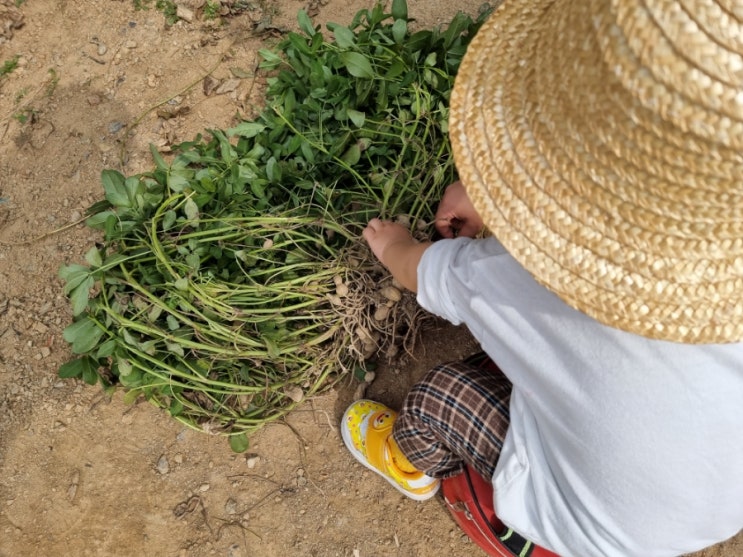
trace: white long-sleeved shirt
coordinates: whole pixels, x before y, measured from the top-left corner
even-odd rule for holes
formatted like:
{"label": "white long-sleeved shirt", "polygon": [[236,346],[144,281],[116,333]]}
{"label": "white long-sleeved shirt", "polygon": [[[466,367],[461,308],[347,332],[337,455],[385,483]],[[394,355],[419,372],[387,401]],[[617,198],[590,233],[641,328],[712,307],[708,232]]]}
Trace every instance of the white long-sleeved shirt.
{"label": "white long-sleeved shirt", "polygon": [[606,326],[570,307],[536,281],[504,249],[496,239],[474,240],[462,238],[437,242],[425,251],[418,268],[418,300],[421,306],[455,324],[463,323],[513,383],[510,407],[510,427],[492,480],[497,515],[509,526],[536,543],[567,557],[672,557],[697,550],[734,536],[743,526],[743,344],[689,345],[649,339]]}

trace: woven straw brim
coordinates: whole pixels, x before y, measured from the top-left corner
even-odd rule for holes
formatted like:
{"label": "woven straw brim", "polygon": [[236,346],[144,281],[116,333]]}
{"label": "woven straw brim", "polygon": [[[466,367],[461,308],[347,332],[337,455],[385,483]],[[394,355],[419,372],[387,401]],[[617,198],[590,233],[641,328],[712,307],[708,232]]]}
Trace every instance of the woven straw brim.
{"label": "woven straw brim", "polygon": [[743,340],[743,28],[743,13],[734,13],[723,4],[693,0],[634,1],[620,0],[507,0],[482,27],[468,49],[457,78],[451,100],[451,138],[458,171],[472,201],[487,226],[532,275],[571,306],[608,325],[648,337],[688,343],[719,343]]}

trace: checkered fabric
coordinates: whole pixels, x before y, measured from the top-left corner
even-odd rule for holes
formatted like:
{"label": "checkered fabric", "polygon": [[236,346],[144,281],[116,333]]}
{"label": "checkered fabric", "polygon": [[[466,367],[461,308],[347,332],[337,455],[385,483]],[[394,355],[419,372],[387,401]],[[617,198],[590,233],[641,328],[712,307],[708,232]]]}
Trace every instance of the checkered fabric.
{"label": "checkered fabric", "polygon": [[433,477],[446,478],[460,473],[465,463],[470,464],[485,478],[492,477],[509,424],[509,404],[511,384],[496,365],[482,352],[466,360],[439,365],[430,371],[412,389],[408,395],[393,430],[393,437],[402,451],[416,468]]}

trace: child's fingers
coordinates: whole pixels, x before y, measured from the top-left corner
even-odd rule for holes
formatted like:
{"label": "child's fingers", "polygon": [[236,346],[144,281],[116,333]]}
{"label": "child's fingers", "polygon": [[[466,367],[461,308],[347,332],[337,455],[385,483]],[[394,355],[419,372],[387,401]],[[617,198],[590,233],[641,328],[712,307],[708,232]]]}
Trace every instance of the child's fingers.
{"label": "child's fingers", "polygon": [[454,216],[447,216],[445,217],[437,218],[434,225],[443,238],[453,238],[457,236],[459,230],[462,226],[462,221]]}
{"label": "child's fingers", "polygon": [[377,218],[372,218],[368,223],[364,230],[362,231],[362,235],[367,242],[369,242],[371,238],[375,235],[382,221]]}

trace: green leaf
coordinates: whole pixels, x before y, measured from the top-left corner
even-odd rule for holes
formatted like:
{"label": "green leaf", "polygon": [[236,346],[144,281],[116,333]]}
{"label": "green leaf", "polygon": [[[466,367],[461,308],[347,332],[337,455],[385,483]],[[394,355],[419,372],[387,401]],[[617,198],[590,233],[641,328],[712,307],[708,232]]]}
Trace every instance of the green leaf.
{"label": "green leaf", "polygon": [[333,24],[331,29],[333,33],[336,42],[339,47],[346,49],[354,46],[356,42],[356,35],[347,27],[341,25]]}
{"label": "green leaf", "polygon": [[163,311],[163,307],[159,305],[153,305],[147,316],[148,320],[153,323],[157,321]]}
{"label": "green leaf", "polygon": [[103,334],[103,330],[89,317],[84,317],[66,327],[63,331],[63,338],[72,345],[72,352],[78,354],[83,354],[92,350],[97,344]]}
{"label": "green leaf", "polygon": [[281,173],[277,161],[275,157],[270,157],[266,163],[265,171],[267,176],[269,180],[274,181],[281,181]]}
{"label": "green leaf", "polygon": [[183,347],[181,344],[175,343],[166,342],[166,347],[168,351],[181,357],[185,357],[185,352]]}
{"label": "green leaf", "polygon": [[133,367],[131,363],[128,359],[120,358],[117,362],[117,366],[119,377],[124,377],[128,376],[132,373]]}
{"label": "green leaf", "polygon": [[247,138],[251,138],[255,137],[263,131],[266,126],[262,124],[254,122],[242,122],[236,126],[227,130],[227,134],[230,136],[239,136]]}
{"label": "green leaf", "polygon": [[89,385],[94,385],[97,383],[99,376],[96,369],[91,366],[83,366],[82,374],[82,378],[85,383]]}
{"label": "green leaf", "polygon": [[314,164],[316,160],[314,151],[311,145],[305,140],[300,144],[300,149],[303,155],[307,162]]}
{"label": "green leaf", "polygon": [[421,50],[427,49],[429,41],[432,41],[432,32],[429,30],[421,30],[413,34],[406,40],[405,45],[406,49],[411,53],[416,55],[416,60]]}
{"label": "green leaf", "polygon": [[184,408],[183,404],[178,398],[172,398],[168,410],[170,415],[174,417],[179,416],[183,412]]}
{"label": "green leaf", "polygon": [[361,154],[361,150],[358,143],[355,143],[342,155],[341,160],[350,166],[354,166],[359,162]]}
{"label": "green leaf", "polygon": [[73,264],[61,267],[58,274],[61,279],[65,281],[65,285],[63,289],[64,294],[67,295],[89,277],[90,273],[90,269],[85,266],[77,264]]}
{"label": "green leaf", "polygon": [[406,0],[393,0],[391,10],[391,14],[394,19],[399,20],[408,20],[408,9]]}
{"label": "green leaf", "polygon": [[149,146],[152,157],[156,165],[156,169],[163,171],[167,171],[168,167],[167,163],[165,161],[159,152],[154,144],[150,144]]}
{"label": "green leaf", "polygon": [[191,253],[185,257],[186,264],[188,265],[193,272],[195,272],[199,270],[201,263],[201,259],[199,255],[195,253]]}
{"label": "green leaf", "polygon": [[368,17],[369,24],[373,27],[382,22],[387,17],[385,12],[382,3],[377,3],[372,10]]}
{"label": "green leaf", "polygon": [[181,277],[174,282],[174,285],[177,290],[183,291],[187,291],[189,287],[189,282],[187,277]]}
{"label": "green leaf", "polygon": [[90,384],[95,384],[98,378],[97,370],[99,366],[96,360],[88,356],[84,356],[71,361],[60,366],[58,373],[59,377],[64,378],[81,378]]}
{"label": "green leaf", "polygon": [[167,184],[170,189],[175,192],[181,192],[185,189],[190,185],[189,179],[182,175],[173,173],[169,173],[167,177]]}
{"label": "green leaf", "polygon": [[84,360],[88,358],[87,356],[78,358],[65,363],[60,366],[58,370],[58,376],[62,378],[74,378],[81,377],[83,372]]}
{"label": "green leaf", "polygon": [[365,121],[365,114],[366,113],[351,109],[347,109],[347,114],[349,118],[358,128],[363,128]]}
{"label": "green leaf", "polygon": [[99,346],[95,356],[97,359],[106,358],[113,354],[117,344],[115,340],[111,339],[106,341]]}
{"label": "green leaf", "polygon": [[154,340],[149,340],[145,342],[141,343],[140,348],[142,351],[151,356],[154,356],[157,352],[157,340],[153,339]]}
{"label": "green leaf", "polygon": [[298,13],[298,21],[300,29],[306,34],[310,37],[313,37],[317,32],[310,18],[305,10],[300,9]]}
{"label": "green leaf", "polygon": [[394,23],[392,27],[392,33],[393,39],[396,44],[402,44],[407,34],[407,21],[404,19],[397,19]]}
{"label": "green leaf", "polygon": [[372,79],[375,75],[370,62],[368,58],[359,52],[351,52],[347,51],[340,53],[340,58],[348,71],[352,76],[360,78]]}
{"label": "green leaf", "polygon": [[125,179],[125,186],[130,202],[134,206],[134,200],[138,200],[137,206],[141,207],[146,190],[144,185],[138,176],[131,176]]}
{"label": "green leaf", "polygon": [[183,209],[185,215],[189,221],[197,221],[199,217],[199,209],[196,203],[192,198],[188,198],[185,203]]}
{"label": "green leaf", "polygon": [[[133,404],[139,397],[142,394],[140,390],[128,390],[124,395],[122,399],[125,404]],[[130,386],[138,386],[133,384]],[[121,384],[124,384],[123,380]]]}
{"label": "green leaf", "polygon": [[85,254],[85,258],[88,263],[93,267],[100,267],[103,263],[101,254],[99,250],[94,246]]}
{"label": "green leaf", "polygon": [[249,185],[252,193],[256,197],[261,200],[266,198],[266,194],[265,189],[261,183],[257,180],[252,180]]}
{"label": "green leaf", "polygon": [[245,432],[229,436],[229,444],[234,453],[241,453],[246,451],[249,447],[249,438]]}
{"label": "green leaf", "polygon": [[177,219],[177,215],[175,211],[169,210],[164,213],[161,226],[163,231],[169,230],[175,223]]}
{"label": "green leaf", "polygon": [[260,63],[260,68],[269,69],[274,68],[283,63],[283,59],[273,51],[265,49],[262,49],[257,52],[264,60],[264,61]]}
{"label": "green leaf", "polygon": [[293,89],[289,89],[284,96],[284,100],[283,104],[284,110],[284,116],[286,119],[290,119],[294,111],[296,104],[296,94]]}
{"label": "green leaf", "polygon": [[131,208],[131,202],[127,193],[124,176],[120,172],[113,170],[107,169],[102,171],[101,176],[106,200],[116,207],[127,208]]}
{"label": "green leaf", "polygon": [[218,140],[220,148],[221,156],[225,162],[230,163],[238,156],[234,148],[223,131],[215,129],[212,130],[210,130],[213,136]]}
{"label": "green leaf", "polygon": [[116,212],[108,210],[93,215],[85,220],[86,226],[96,229],[102,229],[106,224],[110,218],[115,220],[116,216]]}
{"label": "green leaf", "polygon": [[280,349],[278,345],[272,339],[265,335],[260,335],[265,345],[268,354],[270,358],[275,359],[279,357],[280,353]]}
{"label": "green leaf", "polygon": [[73,315],[77,316],[84,312],[88,305],[90,290],[95,285],[95,279],[90,276],[77,286],[70,294]]}

